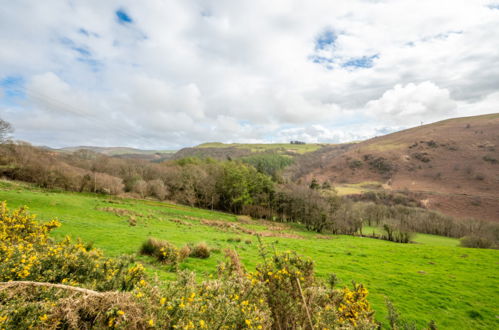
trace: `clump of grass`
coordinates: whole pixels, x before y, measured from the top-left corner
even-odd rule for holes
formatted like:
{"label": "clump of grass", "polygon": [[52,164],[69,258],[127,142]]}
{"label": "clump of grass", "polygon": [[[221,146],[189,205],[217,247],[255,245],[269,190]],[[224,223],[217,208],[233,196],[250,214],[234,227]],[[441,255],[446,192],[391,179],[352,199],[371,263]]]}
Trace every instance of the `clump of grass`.
{"label": "clump of grass", "polygon": [[202,242],[193,247],[191,253],[190,251],[190,256],[195,258],[206,259],[210,257],[211,251],[211,250],[205,242]]}
{"label": "clump of grass", "polygon": [[137,222],[135,217],[134,216],[130,216],[128,220],[129,225],[132,226],[136,226]]}
{"label": "clump of grass", "polygon": [[237,221],[243,223],[247,224],[252,223],[252,218],[250,216],[244,215],[240,215],[238,216],[237,217]]}
{"label": "clump of grass", "polygon": [[241,242],[241,238],[239,237],[230,237],[232,238],[228,238],[227,241],[228,242]]}
{"label": "clump of grass", "polygon": [[186,245],[180,249],[179,252],[179,256],[180,260],[182,260],[186,259],[190,255],[192,251],[190,247],[187,245]]}
{"label": "clump of grass", "polygon": [[162,244],[162,241],[152,238],[148,238],[142,245],[140,249],[140,254],[145,255],[154,256],[154,255],[160,248]]}
{"label": "clump of grass", "polygon": [[252,244],[252,240],[251,239],[246,239],[245,242],[244,240],[245,244],[249,244],[247,245]]}

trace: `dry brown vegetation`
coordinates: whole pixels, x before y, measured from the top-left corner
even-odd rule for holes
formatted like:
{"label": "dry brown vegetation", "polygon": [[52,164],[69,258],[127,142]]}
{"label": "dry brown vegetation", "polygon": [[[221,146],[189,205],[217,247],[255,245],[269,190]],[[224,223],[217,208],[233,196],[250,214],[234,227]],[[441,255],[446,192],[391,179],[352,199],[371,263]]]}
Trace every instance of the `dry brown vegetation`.
{"label": "dry brown vegetation", "polygon": [[[356,183],[376,180],[386,183],[385,187],[390,190],[406,190],[419,193],[422,200],[427,200],[427,207],[453,216],[484,219],[499,221],[499,165],[496,160],[499,159],[499,113],[481,116],[452,119],[410,129],[375,138],[352,145],[342,150],[337,148],[324,148],[302,157],[290,171],[292,177],[309,183],[315,177],[321,182],[328,180],[334,184],[347,183]],[[483,206],[473,205],[473,201],[478,199],[483,200]]]}

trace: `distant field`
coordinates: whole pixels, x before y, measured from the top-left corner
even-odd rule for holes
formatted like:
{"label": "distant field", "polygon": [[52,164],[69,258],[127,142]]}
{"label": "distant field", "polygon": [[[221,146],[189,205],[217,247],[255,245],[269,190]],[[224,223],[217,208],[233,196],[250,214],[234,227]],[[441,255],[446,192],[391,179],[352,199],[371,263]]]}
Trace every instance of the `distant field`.
{"label": "distant field", "polygon": [[259,144],[240,144],[238,143],[228,144],[216,142],[210,143],[204,143],[195,147],[196,148],[223,148],[232,147],[236,148],[249,149],[253,152],[264,152],[274,150],[281,150],[295,152],[301,154],[314,151],[329,144],[297,144],[281,143]]}
{"label": "distant field", "polygon": [[338,184],[334,186],[334,188],[338,194],[338,195],[342,196],[346,195],[361,194],[370,191],[377,191],[382,189],[382,183],[373,181],[368,181],[352,184]]}
{"label": "distant field", "polygon": [[[252,269],[260,262],[256,237],[240,232],[237,227],[276,236],[262,239],[267,243],[275,242],[276,250],[294,250],[315,260],[317,274],[323,278],[335,272],[341,280],[340,286],[349,285],[352,280],[366,284],[370,292],[370,299],[379,321],[386,323],[385,297],[389,297],[405,318],[415,322],[422,329],[431,318],[436,321],[439,329],[490,329],[499,328],[499,251],[472,249],[458,247],[458,240],[430,235],[416,235],[417,244],[400,244],[374,239],[346,236],[318,236],[295,225],[291,226],[262,221],[240,222],[233,215],[152,201],[123,199],[90,194],[62,193],[39,190],[28,185],[7,181],[0,181],[0,200],[6,200],[11,208],[27,205],[42,221],[57,217],[63,225],[54,232],[54,237],[60,239],[67,235],[80,238],[105,251],[107,255],[135,254],[146,237],[154,237],[167,240],[179,246],[189,243],[204,242],[220,251],[227,247],[235,247],[247,268]],[[202,278],[215,273],[217,262],[223,258],[223,252],[216,252],[208,259],[202,260],[189,258],[182,264],[182,268],[193,270]],[[151,274],[157,274],[160,279],[173,279],[175,275],[148,257],[140,257]],[[221,228],[213,226],[213,220],[234,224],[234,228]],[[137,226],[129,226],[128,218],[132,213],[137,219]],[[128,214],[121,216],[115,214],[116,209]],[[232,238],[241,238],[241,242],[228,242]],[[366,227],[365,231],[376,229]]]}

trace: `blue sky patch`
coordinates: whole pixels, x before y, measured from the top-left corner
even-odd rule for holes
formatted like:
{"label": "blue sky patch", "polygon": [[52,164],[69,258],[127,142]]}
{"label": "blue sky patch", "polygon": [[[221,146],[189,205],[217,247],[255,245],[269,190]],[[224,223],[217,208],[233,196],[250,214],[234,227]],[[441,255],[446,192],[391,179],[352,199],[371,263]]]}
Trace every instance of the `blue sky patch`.
{"label": "blue sky patch", "polygon": [[89,32],[85,29],[84,28],[80,28],[78,31],[79,33],[84,35],[89,36]]}
{"label": "blue sky patch", "polygon": [[87,48],[83,47],[72,47],[73,50],[77,52],[82,56],[86,57],[90,57],[91,55],[91,53]]}
{"label": "blue sky patch", "polygon": [[331,30],[325,30],[316,38],[315,45],[315,50],[321,50],[334,47],[335,41],[336,43],[337,38],[336,34]]}
{"label": "blue sky patch", "polygon": [[78,62],[83,63],[89,65],[91,69],[93,72],[97,72],[101,70],[103,66],[103,65],[100,61],[93,59],[89,57],[78,57],[77,60]]}
{"label": "blue sky patch", "polygon": [[365,68],[371,68],[373,65],[373,60],[379,58],[379,54],[375,54],[377,55],[358,57],[360,58],[353,58],[347,61],[342,64],[342,67]]}
{"label": "blue sky patch", "polygon": [[76,52],[76,60],[81,63],[88,64],[93,72],[97,72],[101,70],[102,66],[101,62],[92,57],[92,53],[88,47],[84,45],[79,45],[71,39],[66,37],[64,37],[59,41],[70,49]]}
{"label": "blue sky patch", "polygon": [[118,9],[115,13],[119,23],[122,24],[126,24],[133,23],[133,20],[129,14],[123,9]]}
{"label": "blue sky patch", "polygon": [[24,91],[25,79],[21,76],[8,76],[0,80],[0,88],[2,91],[3,96],[0,97],[0,104],[9,105],[11,106],[16,105],[18,98],[24,99],[26,95]]}

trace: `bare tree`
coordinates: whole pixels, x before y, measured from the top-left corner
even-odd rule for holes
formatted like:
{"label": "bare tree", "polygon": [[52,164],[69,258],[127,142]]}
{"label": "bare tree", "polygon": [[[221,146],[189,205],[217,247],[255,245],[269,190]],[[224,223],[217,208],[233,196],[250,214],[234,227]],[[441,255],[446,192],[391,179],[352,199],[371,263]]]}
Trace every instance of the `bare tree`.
{"label": "bare tree", "polygon": [[4,143],[8,138],[10,133],[14,132],[13,131],[12,125],[8,122],[3,120],[4,119],[0,119],[0,143]]}

